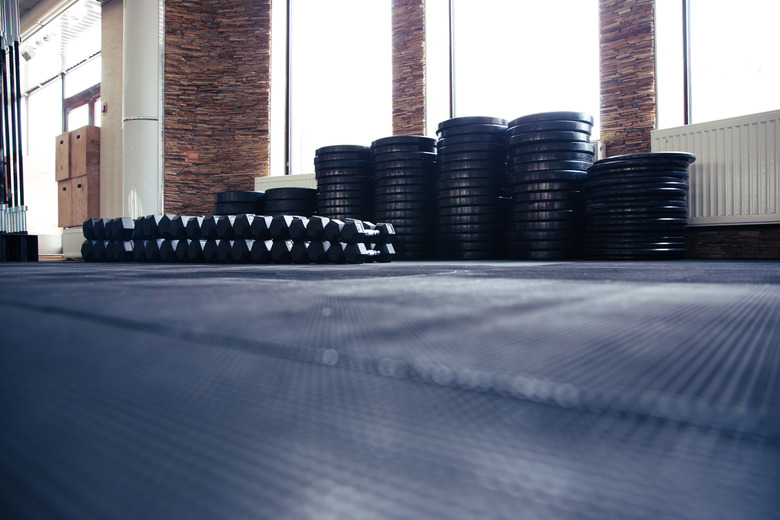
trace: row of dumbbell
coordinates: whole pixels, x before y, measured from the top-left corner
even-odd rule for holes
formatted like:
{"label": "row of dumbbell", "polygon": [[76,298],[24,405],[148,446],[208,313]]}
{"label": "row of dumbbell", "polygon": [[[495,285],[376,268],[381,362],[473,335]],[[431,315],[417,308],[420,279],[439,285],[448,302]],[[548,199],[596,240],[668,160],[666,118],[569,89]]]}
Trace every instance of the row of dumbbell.
{"label": "row of dumbbell", "polygon": [[394,243],[395,231],[390,223],[375,224],[354,219],[338,220],[320,216],[306,217],[287,215],[269,216],[242,214],[221,216],[197,216],[151,215],[134,219],[123,217],[112,219],[97,218],[87,219],[83,225],[83,233],[86,240],[109,240],[120,241],[165,239],[172,240],[216,240],[253,239],[257,240],[288,239],[295,241],[321,241],[355,243]]}
{"label": "row of dumbbell", "polygon": [[81,251],[83,260],[91,262],[181,262],[204,263],[299,263],[339,263],[390,262],[396,254],[392,243],[368,244],[361,242],[299,241],[278,238],[266,240],[246,239],[211,239],[207,240],[171,239],[159,239],[122,241],[116,240],[84,240]]}

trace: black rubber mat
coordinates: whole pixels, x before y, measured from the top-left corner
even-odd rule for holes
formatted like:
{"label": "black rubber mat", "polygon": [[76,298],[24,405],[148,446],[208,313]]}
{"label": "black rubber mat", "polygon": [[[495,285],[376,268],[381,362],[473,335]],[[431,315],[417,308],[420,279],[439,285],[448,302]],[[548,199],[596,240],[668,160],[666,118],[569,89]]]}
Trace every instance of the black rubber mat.
{"label": "black rubber mat", "polygon": [[73,262],[0,265],[0,514],[1,518],[630,518],[775,518],[780,506],[780,262],[400,262],[354,266],[211,266],[86,264]]}

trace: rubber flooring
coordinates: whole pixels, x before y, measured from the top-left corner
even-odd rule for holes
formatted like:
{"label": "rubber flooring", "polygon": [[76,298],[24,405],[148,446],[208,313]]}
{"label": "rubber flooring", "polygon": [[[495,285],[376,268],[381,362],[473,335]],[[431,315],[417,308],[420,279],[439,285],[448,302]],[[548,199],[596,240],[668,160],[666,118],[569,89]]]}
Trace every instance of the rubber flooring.
{"label": "rubber flooring", "polygon": [[780,499],[780,262],[675,261],[667,262],[403,262],[349,266],[87,264],[79,262],[0,263],[0,516],[4,518],[130,519],[321,518],[693,519],[776,518]]}

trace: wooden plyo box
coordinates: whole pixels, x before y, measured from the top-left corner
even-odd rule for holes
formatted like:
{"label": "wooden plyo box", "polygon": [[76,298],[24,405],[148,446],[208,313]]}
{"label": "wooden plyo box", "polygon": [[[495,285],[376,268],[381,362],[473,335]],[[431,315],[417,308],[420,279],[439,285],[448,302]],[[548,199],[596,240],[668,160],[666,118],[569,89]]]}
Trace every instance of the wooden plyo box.
{"label": "wooden plyo box", "polygon": [[95,126],[86,126],[69,132],[70,144],[70,172],[69,177],[73,178],[88,175],[97,176],[100,172],[100,128]]}
{"label": "wooden plyo box", "polygon": [[72,197],[71,180],[67,179],[58,181],[58,227],[68,227],[72,225]]}
{"label": "wooden plyo box", "polygon": [[70,178],[70,132],[67,132],[58,136],[57,135],[55,149],[55,180],[59,181]]}
{"label": "wooden plyo box", "polygon": [[71,186],[71,226],[77,226],[82,225],[87,218],[95,218],[99,217],[100,209],[100,179],[98,175],[85,175],[69,179]]}

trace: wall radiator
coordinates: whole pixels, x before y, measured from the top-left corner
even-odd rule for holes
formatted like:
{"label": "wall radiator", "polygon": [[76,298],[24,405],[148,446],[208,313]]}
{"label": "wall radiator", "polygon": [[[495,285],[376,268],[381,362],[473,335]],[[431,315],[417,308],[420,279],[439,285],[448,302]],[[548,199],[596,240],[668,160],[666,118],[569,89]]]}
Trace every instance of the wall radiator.
{"label": "wall radiator", "polygon": [[694,153],[698,159],[690,168],[689,225],[698,226],[780,223],[780,110],[740,117],[653,131],[651,135],[651,151],[684,151]]}

